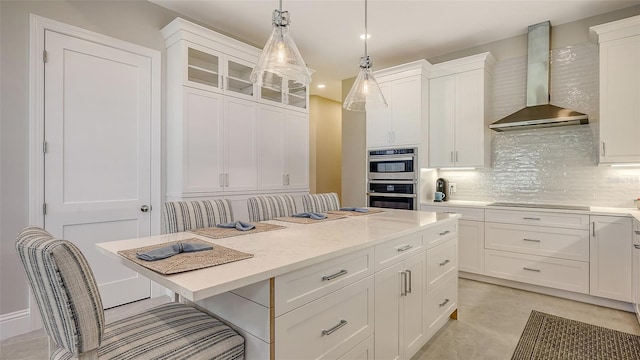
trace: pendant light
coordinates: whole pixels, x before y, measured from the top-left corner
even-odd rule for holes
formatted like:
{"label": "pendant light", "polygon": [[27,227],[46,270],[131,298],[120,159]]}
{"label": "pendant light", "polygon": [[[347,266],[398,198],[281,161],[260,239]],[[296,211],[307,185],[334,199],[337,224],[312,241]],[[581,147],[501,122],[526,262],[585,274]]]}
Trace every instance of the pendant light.
{"label": "pendant light", "polygon": [[250,77],[250,81],[259,85],[273,88],[280,89],[282,85],[282,78],[289,79],[288,88],[293,89],[307,86],[311,81],[311,72],[306,66],[304,61],[289,32],[289,24],[290,20],[288,11],[282,11],[282,0],[279,0],[279,9],[274,10],[272,18],[273,30],[264,48],[259,60]]}
{"label": "pendant light", "polygon": [[367,55],[367,39],[368,35],[367,28],[367,0],[365,0],[365,16],[364,55],[360,60],[360,71],[353,85],[343,103],[343,108],[354,111],[365,111],[383,109],[388,106],[379,86],[374,77],[371,69],[373,65],[371,58]]}

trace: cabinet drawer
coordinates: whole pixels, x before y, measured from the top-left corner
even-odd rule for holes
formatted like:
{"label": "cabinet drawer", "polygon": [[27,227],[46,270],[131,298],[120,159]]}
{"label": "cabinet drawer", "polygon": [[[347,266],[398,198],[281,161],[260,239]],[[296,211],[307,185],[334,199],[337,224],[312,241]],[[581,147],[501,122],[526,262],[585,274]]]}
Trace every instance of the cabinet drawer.
{"label": "cabinet drawer", "polygon": [[582,293],[589,293],[589,263],[585,262],[522,254],[501,251],[489,250],[485,250],[485,267],[486,275],[510,280]]}
{"label": "cabinet drawer", "polygon": [[373,248],[369,248],[343,256],[276,277],[275,282],[275,314],[278,316],[345,286],[373,274]]}
{"label": "cabinet drawer", "polygon": [[374,280],[371,276],[276,318],[275,331],[275,359],[336,359],[374,333]]}
{"label": "cabinet drawer", "polygon": [[482,208],[458,207],[451,206],[431,205],[423,205],[420,207],[422,211],[444,212],[449,213],[458,213],[462,215],[461,219],[468,220],[480,221],[484,221],[484,214],[485,210]]}
{"label": "cabinet drawer", "polygon": [[426,324],[428,333],[428,338],[432,337],[448,320],[449,316],[457,307],[458,281],[458,277],[452,277],[447,280],[428,294],[425,303]]}
{"label": "cabinet drawer", "polygon": [[497,223],[485,223],[485,247],[488,249],[509,251],[528,254],[553,257],[570,260],[589,261],[589,230],[584,230],[540,227],[532,226]]}
{"label": "cabinet drawer", "polygon": [[378,271],[405,259],[412,256],[418,252],[423,250],[422,232],[409,235],[377,245],[375,248],[375,271]]}
{"label": "cabinet drawer", "polygon": [[345,354],[338,359],[340,360],[374,360],[374,335],[371,335],[365,340],[350,350]]}
{"label": "cabinet drawer", "polygon": [[437,245],[445,241],[449,238],[457,235],[457,221],[449,221],[444,223],[425,230],[424,234],[424,246],[428,249]]}
{"label": "cabinet drawer", "polygon": [[589,215],[584,214],[564,213],[543,212],[533,211],[507,210],[501,210],[487,209],[485,212],[485,222],[495,222],[528,225],[538,226],[561,227],[568,228],[589,230]]}
{"label": "cabinet drawer", "polygon": [[449,275],[457,270],[457,238],[452,238],[446,242],[427,250],[427,290],[428,292],[435,288],[447,279]]}

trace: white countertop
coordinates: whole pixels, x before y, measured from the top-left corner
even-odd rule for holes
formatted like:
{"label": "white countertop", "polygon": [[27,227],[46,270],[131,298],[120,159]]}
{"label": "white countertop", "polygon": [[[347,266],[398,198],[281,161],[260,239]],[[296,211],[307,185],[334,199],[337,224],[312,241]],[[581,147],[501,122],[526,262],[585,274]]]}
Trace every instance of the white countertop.
{"label": "white countertop", "polygon": [[640,221],[640,211],[635,208],[624,208],[602,207],[590,207],[589,211],[558,209],[553,209],[537,208],[533,207],[529,208],[525,207],[508,207],[494,206],[486,207],[493,202],[473,201],[452,200],[445,202],[435,202],[433,201],[421,202],[420,205],[435,206],[466,207],[492,209],[504,209],[524,211],[556,212],[567,213],[579,213],[593,215],[609,215],[634,217]]}
{"label": "white countertop", "polygon": [[[342,255],[384,242],[388,240],[420,231],[442,221],[451,221],[460,217],[460,214],[452,214],[416,211],[385,209],[383,213],[360,216],[355,216],[313,224],[299,224],[272,220],[268,222],[286,226],[284,229],[218,239],[212,239],[190,233],[177,233],[101,243],[96,245],[100,251],[137,272],[192,301],[196,301],[270,278]],[[117,251],[180,240],[189,238],[197,238],[247,253],[255,254],[253,258],[198,270],[165,276],[138,265],[118,255]]]}

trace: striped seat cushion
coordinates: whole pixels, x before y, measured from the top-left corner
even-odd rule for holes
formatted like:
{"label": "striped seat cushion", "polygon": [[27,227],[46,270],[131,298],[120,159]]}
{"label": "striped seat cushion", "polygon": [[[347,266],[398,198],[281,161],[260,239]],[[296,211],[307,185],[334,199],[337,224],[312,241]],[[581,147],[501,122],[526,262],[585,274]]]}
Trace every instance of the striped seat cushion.
{"label": "striped seat cushion", "polygon": [[251,221],[263,221],[273,219],[273,218],[290,216],[298,212],[293,197],[289,195],[275,195],[271,196],[261,196],[249,198],[247,203],[248,207],[249,219]]}
{"label": "striped seat cushion", "polygon": [[337,193],[323,193],[321,194],[307,194],[303,195],[302,200],[305,213],[306,212],[325,212],[333,210],[340,210],[340,205]]}
{"label": "striped seat cushion", "polygon": [[185,231],[193,229],[212,227],[220,223],[226,223],[234,221],[233,216],[229,200],[224,199],[216,200],[167,202],[164,204],[162,214],[165,233],[172,233]]}
{"label": "striped seat cushion", "polygon": [[[189,306],[178,303],[170,303],[155,307],[137,315],[107,325],[101,346],[98,350],[98,358],[103,359],[123,360],[128,359],[216,359],[225,360],[244,358],[244,339],[228,326],[217,319]],[[52,359],[74,359],[73,355],[61,347],[52,355]]]}

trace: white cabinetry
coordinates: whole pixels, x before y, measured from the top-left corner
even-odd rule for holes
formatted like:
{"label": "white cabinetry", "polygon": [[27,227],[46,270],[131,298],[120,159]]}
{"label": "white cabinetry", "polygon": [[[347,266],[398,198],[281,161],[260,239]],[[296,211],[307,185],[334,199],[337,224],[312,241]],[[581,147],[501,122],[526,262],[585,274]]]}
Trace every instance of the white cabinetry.
{"label": "white cabinetry", "polygon": [[169,200],[235,195],[244,196],[274,189],[308,191],[308,155],[309,151],[308,96],[306,88],[290,89],[291,81],[283,79],[282,87],[275,90],[257,87],[249,81],[251,71],[260,54],[258,49],[178,18],[162,29],[167,48],[167,196]]}
{"label": "white cabinetry", "polygon": [[632,271],[632,219],[628,218],[608,216],[593,216],[589,216],[591,221],[590,262],[590,294],[597,296],[628,302],[632,302],[632,285],[631,281]]}
{"label": "white cabinetry", "polygon": [[640,15],[630,18],[596,26],[590,28],[592,34],[599,44],[600,59],[599,63],[600,71],[599,75],[600,91],[600,163],[611,163],[640,162],[640,96]]}
{"label": "white cabinetry", "polygon": [[[404,146],[418,146],[426,157],[426,142],[428,122],[428,72],[431,65],[425,60],[422,60],[374,72],[383,94],[389,106],[385,109],[367,112],[367,148],[397,147]],[[425,150],[421,149],[424,144]]]}
{"label": "white cabinetry", "polygon": [[308,155],[309,139],[309,126],[308,115],[278,107],[263,105],[259,107],[258,143],[259,147],[258,155],[259,179],[258,188],[262,190],[295,189],[303,190],[308,188],[309,159]]}
{"label": "white cabinetry", "polygon": [[636,219],[633,222],[633,242],[632,281],[632,301],[635,313],[640,322],[640,220]]}
{"label": "white cabinetry", "polygon": [[459,270],[471,273],[484,274],[484,246],[485,239],[484,208],[460,207],[436,205],[422,205],[420,210],[425,211],[452,213],[460,213],[462,216],[458,222],[458,241],[459,245],[458,252],[458,266]]}
{"label": "white cabinetry", "polygon": [[485,214],[485,275],[580,293],[589,293],[589,243],[588,226],[589,216],[580,214],[486,209]]}
{"label": "white cabinetry", "polygon": [[488,109],[491,73],[495,60],[489,52],[434,65],[431,70],[429,95],[429,167],[479,167],[488,166],[490,161],[490,135],[488,127]]}

